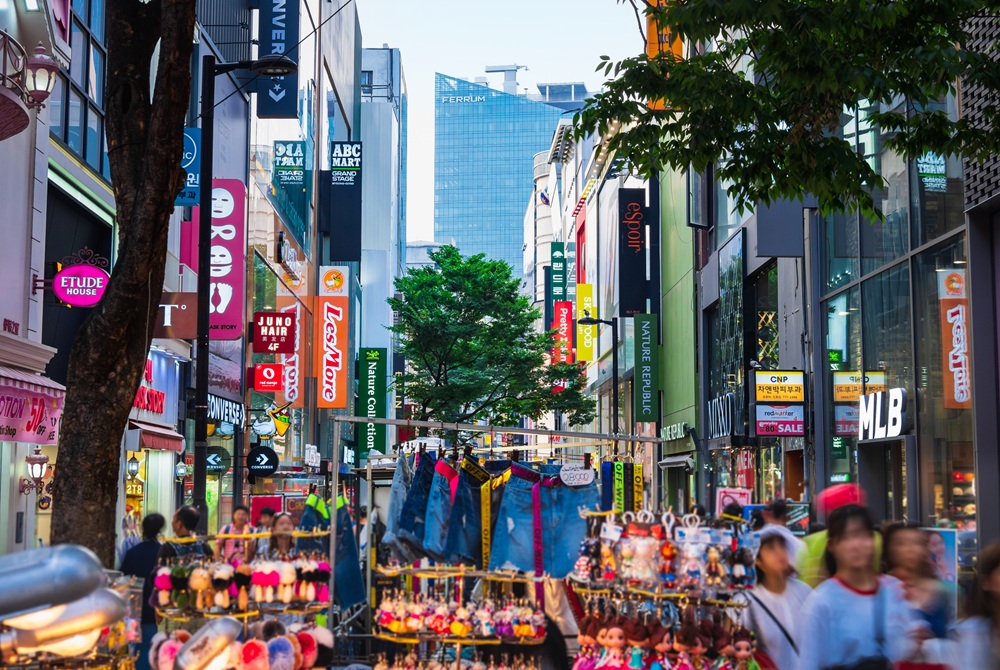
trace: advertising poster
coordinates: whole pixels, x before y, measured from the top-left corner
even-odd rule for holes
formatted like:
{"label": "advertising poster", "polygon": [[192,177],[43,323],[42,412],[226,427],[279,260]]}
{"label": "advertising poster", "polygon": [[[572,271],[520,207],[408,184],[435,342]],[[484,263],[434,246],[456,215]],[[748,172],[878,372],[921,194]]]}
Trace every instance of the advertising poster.
{"label": "advertising poster", "polygon": [[200,162],[201,128],[184,128],[184,134],[181,167],[186,173],[185,183],[175,200],[175,206],[193,206],[199,204],[200,192]]}
{"label": "advertising poster", "polygon": [[971,409],[971,381],[969,361],[968,320],[968,304],[966,290],[965,273],[964,269],[952,269],[945,272],[937,272],[940,318],[942,369],[942,379],[944,391],[944,406],[949,409]]}
{"label": "advertising poster", "polygon": [[572,333],[573,311],[572,301],[559,301],[554,303],[554,319],[553,328],[557,331],[555,337],[555,344],[552,354],[553,363],[574,363]]}
{"label": "advertising poster", "polygon": [[[211,276],[210,293],[210,338],[218,340],[237,340],[242,338],[244,329],[244,311],[246,300],[246,186],[242,181],[230,179],[215,179],[212,184],[211,245],[209,271]],[[201,208],[195,207],[193,211],[193,226],[196,231]],[[197,255],[192,269],[197,272]]]}
{"label": "advertising poster", "polygon": [[799,537],[803,537],[809,534],[810,512],[810,507],[809,503],[790,503],[788,505],[788,514],[786,526],[795,535]]}
{"label": "advertising poster", "polygon": [[[298,44],[300,40],[299,25],[299,2],[280,2],[269,0],[259,4],[259,44],[258,51],[259,55],[284,55],[298,64]],[[257,118],[298,118],[298,72],[288,76],[263,79],[256,98]]]}
{"label": "advertising poster", "polygon": [[834,405],[834,417],[835,421],[834,430],[834,435],[852,437],[857,436],[859,429],[859,424],[860,408],[856,405]]}
{"label": "advertising poster", "polygon": [[952,606],[957,608],[958,580],[958,531],[953,529],[931,528],[925,528],[928,538],[928,549],[930,554],[934,577],[946,583],[953,594]]}
{"label": "advertising poster", "polygon": [[804,436],[804,406],[798,405],[758,404],[756,406],[756,432],[758,436]]}
{"label": "advertising poster", "polygon": [[268,506],[277,513],[283,511],[283,497],[280,495],[255,495],[251,497],[250,508],[251,508],[250,519],[250,523],[257,527],[260,525],[260,510]]}
{"label": "advertising poster", "polygon": [[345,266],[321,266],[320,271],[321,279],[314,314],[315,330],[313,340],[315,365],[314,370],[318,386],[317,407],[328,409],[345,409],[348,405],[348,377],[353,374],[353,362],[347,358],[349,315],[349,268]]}
{"label": "advertising poster", "polygon": [[718,488],[716,491],[716,513],[721,513],[725,506],[732,503],[736,503],[744,507],[752,503],[753,490],[744,488]]}

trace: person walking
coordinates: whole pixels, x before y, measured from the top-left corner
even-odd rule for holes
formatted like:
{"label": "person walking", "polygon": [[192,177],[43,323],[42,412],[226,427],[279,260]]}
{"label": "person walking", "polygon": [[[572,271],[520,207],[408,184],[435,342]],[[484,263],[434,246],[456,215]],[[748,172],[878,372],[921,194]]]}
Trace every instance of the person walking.
{"label": "person walking", "polygon": [[784,536],[792,567],[797,565],[800,552],[805,551],[805,544],[803,540],[795,536],[787,526],[789,506],[786,500],[778,498],[768,502],[760,512],[764,522],[764,528],[774,529]]}
{"label": "person walking", "polygon": [[130,548],[124,555],[121,565],[121,571],[124,575],[143,579],[140,627],[141,625],[141,641],[138,647],[138,656],[136,660],[136,670],[150,670],[148,655],[151,639],[157,632],[157,625],[154,607],[150,604],[153,588],[153,574],[156,568],[157,560],[161,545],[158,538],[166,523],[165,518],[160,514],[154,513],[146,516],[141,522],[142,532],[141,541]]}
{"label": "person walking", "polygon": [[[214,554],[210,546],[205,542],[196,540],[184,541],[173,541],[167,540],[160,548],[157,558],[157,563],[162,564],[173,559],[188,556],[202,556],[208,559],[212,559]],[[194,506],[186,505],[179,508],[172,517],[171,525],[175,537],[179,540],[187,540],[194,537],[194,533],[200,520],[200,513]]]}
{"label": "person walking", "polygon": [[811,592],[810,586],[793,577],[794,571],[787,537],[775,526],[767,525],[761,531],[761,542],[756,561],[757,585],[751,590],[745,591],[749,605],[740,612],[740,623],[749,630],[755,631],[759,647],[772,661],[776,668],[793,670],[798,666],[800,649],[805,642],[801,636],[800,613],[804,603]]}
{"label": "person walking", "polygon": [[917,614],[925,622],[933,638],[946,638],[954,616],[950,604],[953,594],[941,580],[935,578],[933,564],[928,547],[928,534],[915,524],[898,522],[887,525],[883,533],[884,551],[884,572],[900,580],[903,586],[906,598]]}
{"label": "person walking", "polygon": [[[814,589],[831,575],[827,572],[825,558],[828,536],[828,529],[822,528],[804,538],[804,547],[798,554],[796,565],[799,578]],[[827,488],[816,496],[815,507],[820,516],[830,516],[837,509],[846,505],[865,505],[865,496],[863,490],[856,484],[839,484]],[[873,571],[878,572],[881,568],[882,537],[877,532],[874,537],[875,549],[873,557]]]}
{"label": "person walking", "polygon": [[829,578],[819,585],[805,601],[799,638],[804,642],[799,651],[798,670],[890,670],[895,663],[910,659],[918,649],[924,624],[917,620],[904,595],[902,584],[894,577],[877,574],[874,565],[876,535],[873,521],[867,509],[854,503],[836,508],[829,518],[827,530],[828,538],[824,557]]}
{"label": "person walking", "polygon": [[[260,509],[258,520],[258,524],[254,532],[267,532],[271,530],[275,516],[275,511],[271,506],[266,506]],[[270,538],[266,537],[256,539],[254,550],[254,557],[266,555],[268,551]]]}
{"label": "person walking", "polygon": [[[236,565],[249,561],[249,550],[250,539],[226,538],[217,541],[217,554],[221,560]],[[247,534],[253,532],[253,528],[249,523],[249,508],[239,503],[233,510],[231,523],[225,525],[220,531],[220,535],[235,534]]]}
{"label": "person walking", "polygon": [[296,543],[292,534],[295,529],[294,521],[290,514],[283,512],[275,515],[271,530],[272,534],[269,540],[268,550],[266,556],[270,559],[280,559],[293,558],[297,556]]}

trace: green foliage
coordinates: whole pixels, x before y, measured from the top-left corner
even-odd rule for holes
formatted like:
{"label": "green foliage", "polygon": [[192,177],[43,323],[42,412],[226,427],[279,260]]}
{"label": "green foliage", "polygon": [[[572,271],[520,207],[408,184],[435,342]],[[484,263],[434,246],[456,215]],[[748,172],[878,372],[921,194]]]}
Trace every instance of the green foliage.
{"label": "green foliage", "polygon": [[[980,0],[670,0],[663,8],[640,2],[656,24],[688,45],[689,57],[678,59],[668,52],[651,58],[644,54],[615,63],[604,56],[598,70],[616,78],[575,117],[579,134],[608,131],[617,120],[624,129],[610,140],[610,147],[646,176],[662,168],[702,170],[714,164],[716,179],[726,184],[740,208],[813,194],[827,211],[861,209],[867,216],[880,216],[872,192],[884,186],[872,159],[856,152],[841,136],[842,115],[864,108],[872,125],[878,128],[880,147],[865,147],[869,154],[886,148],[913,159],[928,151],[980,160],[1000,151],[1000,128],[995,107],[986,111],[986,124],[976,128],[969,120],[950,118],[942,102],[962,86],[983,86],[995,97],[1000,88],[1000,67],[993,44],[975,44],[968,31],[975,21],[995,20],[999,3]],[[667,109],[654,109],[649,100],[668,100]]]}
{"label": "green foliage", "polygon": [[[574,425],[590,422],[596,413],[593,400],[583,395],[586,380],[579,366],[568,364],[548,364],[547,355],[554,343],[553,332],[537,333],[532,326],[541,314],[531,306],[529,298],[519,293],[519,283],[506,262],[486,259],[482,254],[464,258],[455,247],[445,246],[430,254],[436,265],[412,269],[394,283],[400,297],[388,299],[399,320],[391,329],[398,338],[410,370],[403,378],[406,396],[415,406],[414,419],[449,422],[472,422],[485,419],[494,424],[511,425],[523,416],[536,420],[548,411],[561,410]],[[562,378],[569,381],[566,390],[553,392],[553,384]]]}

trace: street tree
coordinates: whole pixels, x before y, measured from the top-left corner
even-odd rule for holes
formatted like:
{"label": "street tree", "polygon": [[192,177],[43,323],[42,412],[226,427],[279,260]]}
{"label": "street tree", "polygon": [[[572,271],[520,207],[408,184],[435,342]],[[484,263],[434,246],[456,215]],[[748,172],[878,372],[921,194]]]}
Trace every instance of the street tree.
{"label": "street tree", "polygon": [[842,119],[861,116],[876,132],[878,145],[912,160],[930,152],[939,157],[958,155],[974,160],[986,158],[1000,150],[1000,125],[994,105],[977,124],[948,111],[947,96],[970,90],[994,100],[1000,88],[1000,66],[994,43],[975,39],[972,28],[997,19],[997,2],[984,0],[736,0],[718,3],[706,0],[629,0],[636,12],[641,33],[647,18],[657,33],[648,52],[616,62],[604,56],[597,70],[613,78],[576,118],[578,133],[620,131],[610,139],[610,149],[644,176],[663,169],[704,171],[709,165],[740,208],[812,194],[825,211],[860,211],[869,218],[879,217],[877,192],[886,185],[871,155],[880,148],[869,145],[861,153],[841,136]]}
{"label": "street tree", "polygon": [[411,418],[418,420],[465,423],[487,420],[494,424],[511,425],[523,416],[535,420],[550,411],[561,411],[573,425],[585,424],[595,417],[595,404],[583,392],[587,381],[579,365],[550,362],[550,353],[555,344],[554,331],[537,332],[534,326],[542,314],[531,306],[531,299],[519,292],[519,282],[506,262],[486,259],[482,253],[464,258],[454,246],[444,246],[430,254],[434,265],[411,269],[394,283],[398,297],[388,299],[399,320],[392,328],[409,368],[400,380],[414,409]]}
{"label": "street tree", "polygon": [[180,167],[186,114],[189,107],[196,0],[117,0],[107,3],[107,56],[106,125],[111,181],[115,199],[119,253],[102,300],[91,312],[76,335],[69,357],[66,393],[54,485],[52,543],[76,543],[92,549],[108,567],[113,567],[117,520],[115,514],[121,465],[121,438],[141,379],[162,292],[167,250],[168,223],[185,176]]}

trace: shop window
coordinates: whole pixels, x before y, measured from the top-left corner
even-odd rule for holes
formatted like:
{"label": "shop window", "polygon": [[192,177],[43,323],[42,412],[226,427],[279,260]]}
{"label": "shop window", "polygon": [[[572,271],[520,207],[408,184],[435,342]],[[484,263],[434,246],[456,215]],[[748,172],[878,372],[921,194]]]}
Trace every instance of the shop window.
{"label": "shop window", "polygon": [[885,180],[884,186],[874,191],[873,195],[875,207],[882,212],[883,220],[869,220],[862,218],[860,228],[860,243],[862,259],[862,273],[866,274],[903,255],[909,250],[909,191],[907,163],[904,158],[886,147],[885,143],[891,136],[880,131],[871,120],[872,115],[880,111],[887,111],[876,105],[863,106],[858,109],[858,151]]}
{"label": "shop window", "polygon": [[765,370],[780,368],[779,354],[778,285],[778,269],[776,263],[772,263],[764,270],[757,274],[754,282],[756,325],[756,347],[755,358]]}
{"label": "shop window", "polygon": [[361,91],[363,95],[372,95],[373,89],[373,71],[361,71]]}
{"label": "shop window", "polygon": [[827,404],[826,412],[827,424],[830,428],[825,437],[817,435],[817,439],[828,439],[827,448],[829,456],[828,470],[832,483],[856,482],[857,478],[855,453],[857,446],[858,420],[858,398],[863,368],[861,364],[861,327],[860,290],[855,286],[823,303],[824,321],[824,350],[826,365],[822,372],[826,391],[830,400]]}
{"label": "shop window", "polygon": [[[964,176],[961,158],[954,156],[945,156],[928,152],[910,163],[911,205],[913,211],[912,222],[913,247],[917,247],[964,225]],[[927,110],[931,112],[945,113],[954,121],[958,116],[957,105],[954,95],[949,95],[944,102],[928,105]]]}

